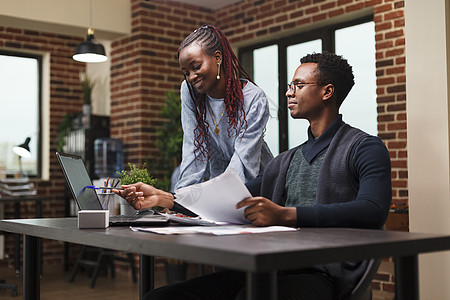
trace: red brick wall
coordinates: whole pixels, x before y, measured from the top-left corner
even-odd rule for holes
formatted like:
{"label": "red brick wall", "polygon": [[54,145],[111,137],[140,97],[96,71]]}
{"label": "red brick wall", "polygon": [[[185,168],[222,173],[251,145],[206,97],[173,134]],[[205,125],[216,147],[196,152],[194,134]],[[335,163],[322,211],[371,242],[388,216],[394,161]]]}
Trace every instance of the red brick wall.
{"label": "red brick wall", "polygon": [[[0,26],[0,49],[4,49],[14,51],[38,53],[50,53],[50,59],[50,176],[50,180],[33,180],[38,190],[38,195],[48,197],[53,200],[42,202],[42,213],[44,217],[61,217],[65,215],[64,196],[64,190],[65,184],[62,172],[55,156],[57,128],[66,113],[80,111],[82,106],[82,96],[79,79],[79,73],[85,68],[85,64],[75,62],[71,57],[76,46],[82,39],[80,38],[45,32]],[[46,240],[43,243],[43,255],[45,263],[62,263],[63,251],[62,243]],[[30,218],[35,217],[35,206],[33,202],[26,202],[21,205],[21,217]],[[5,253],[13,257],[14,251],[13,235],[6,235],[6,242]],[[14,204],[5,204],[5,218],[14,218]],[[13,259],[0,261],[0,266],[13,264]]]}
{"label": "red brick wall", "polygon": [[159,117],[160,107],[166,92],[170,90],[179,91],[183,76],[176,58],[178,47],[182,40],[197,27],[213,20],[211,11],[185,4],[181,4],[169,1],[147,1],[131,0],[132,10],[132,32],[130,36],[113,42],[111,56],[112,63],[111,72],[111,101],[111,136],[123,140],[125,162],[131,162],[140,163],[154,159],[158,154],[154,144],[156,128],[164,121]]}

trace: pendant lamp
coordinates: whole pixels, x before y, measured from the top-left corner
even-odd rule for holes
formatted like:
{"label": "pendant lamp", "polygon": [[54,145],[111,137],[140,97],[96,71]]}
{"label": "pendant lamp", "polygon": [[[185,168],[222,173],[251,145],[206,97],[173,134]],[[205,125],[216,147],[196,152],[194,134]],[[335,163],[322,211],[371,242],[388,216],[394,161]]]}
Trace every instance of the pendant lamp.
{"label": "pendant lamp", "polygon": [[105,53],[105,50],[103,45],[95,41],[93,28],[91,27],[92,21],[92,0],[90,0],[90,27],[88,28],[86,40],[77,45],[75,53],[73,56],[74,60],[81,62],[93,63],[104,62],[108,60],[108,58]]}

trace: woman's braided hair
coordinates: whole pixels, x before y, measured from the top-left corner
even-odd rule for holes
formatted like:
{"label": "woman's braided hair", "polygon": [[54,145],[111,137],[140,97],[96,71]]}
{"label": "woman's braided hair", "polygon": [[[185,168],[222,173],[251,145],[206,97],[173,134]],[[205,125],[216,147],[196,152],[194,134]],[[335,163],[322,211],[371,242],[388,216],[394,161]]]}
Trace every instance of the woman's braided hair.
{"label": "woman's braided hair", "polygon": [[[249,75],[244,69],[235,55],[226,36],[217,28],[211,25],[205,25],[200,27],[193,32],[180,44],[177,57],[179,58],[180,52],[185,48],[194,43],[198,43],[208,55],[213,56],[218,49],[222,54],[222,62],[225,78],[226,90],[224,102],[229,121],[228,134],[230,136],[239,134],[239,127],[243,126],[242,136],[244,134],[247,126],[245,112],[243,107],[244,99],[242,88],[239,78],[242,77],[252,82]],[[208,145],[209,147],[209,135],[208,133],[209,125],[206,121],[206,114],[207,110],[206,105],[206,94],[200,93],[186,80],[190,95],[193,100],[196,107],[195,114],[197,125],[194,131],[195,137],[194,144],[195,148],[194,153],[197,159],[199,158],[198,153],[209,158]]]}

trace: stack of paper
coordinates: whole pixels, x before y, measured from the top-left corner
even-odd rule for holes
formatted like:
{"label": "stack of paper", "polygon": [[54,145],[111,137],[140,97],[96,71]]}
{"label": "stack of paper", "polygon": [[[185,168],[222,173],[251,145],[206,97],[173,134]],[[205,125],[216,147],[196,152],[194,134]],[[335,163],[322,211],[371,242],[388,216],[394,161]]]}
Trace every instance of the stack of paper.
{"label": "stack of paper", "polygon": [[179,189],[175,191],[177,202],[198,215],[204,220],[217,223],[244,224],[250,223],[250,221],[244,217],[244,208],[236,209],[236,204],[246,198],[251,197],[250,193],[242,181],[234,170],[230,170],[208,181]]}
{"label": "stack of paper", "polygon": [[193,226],[185,227],[181,226],[167,227],[129,227],[134,231],[138,231],[154,233],[166,235],[179,234],[189,234],[200,233],[220,236],[225,235],[245,234],[256,233],[282,232],[291,231],[297,231],[298,229],[290,227],[280,226],[257,227],[252,225],[231,225],[227,226],[215,226],[211,227],[199,226]]}
{"label": "stack of paper", "polygon": [[10,178],[0,179],[0,195],[2,194],[8,196],[16,197],[21,196],[32,196],[37,194],[34,184],[29,181],[28,177],[23,177],[21,178]]}

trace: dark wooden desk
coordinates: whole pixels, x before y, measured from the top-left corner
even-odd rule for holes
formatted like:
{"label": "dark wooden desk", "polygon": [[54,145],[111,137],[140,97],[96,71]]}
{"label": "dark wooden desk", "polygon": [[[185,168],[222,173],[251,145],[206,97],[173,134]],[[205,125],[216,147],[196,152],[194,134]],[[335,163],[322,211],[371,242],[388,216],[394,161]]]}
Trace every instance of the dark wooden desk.
{"label": "dark wooden desk", "polygon": [[[20,219],[21,217],[20,206],[21,202],[25,202],[29,201],[31,202],[35,202],[35,218],[42,218],[42,201],[52,200],[48,197],[36,196],[14,196],[16,197],[8,196],[0,196],[0,203],[9,203],[14,202],[14,219]],[[21,263],[20,256],[20,235],[16,233],[15,238],[15,253],[14,257],[15,271],[17,276],[21,275],[20,274],[20,267]]]}
{"label": "dark wooden desk", "polygon": [[153,256],[173,258],[230,268],[247,272],[248,299],[276,299],[276,271],[305,267],[318,264],[350,260],[360,260],[373,257],[395,257],[398,264],[396,278],[398,287],[396,300],[411,300],[418,299],[418,270],[417,257],[419,253],[450,250],[450,236],[431,234],[336,228],[303,228],[296,232],[239,235],[227,236],[213,236],[196,234],[182,235],[159,235],[141,232],[133,232],[127,227],[112,227],[105,229],[77,229],[77,218],[56,218],[52,219],[0,220],[0,230],[24,235],[24,299],[39,299],[39,268],[37,262],[39,237],[129,252],[140,253],[140,298],[149,290],[153,288],[154,277],[153,270]]}

